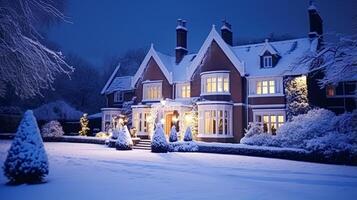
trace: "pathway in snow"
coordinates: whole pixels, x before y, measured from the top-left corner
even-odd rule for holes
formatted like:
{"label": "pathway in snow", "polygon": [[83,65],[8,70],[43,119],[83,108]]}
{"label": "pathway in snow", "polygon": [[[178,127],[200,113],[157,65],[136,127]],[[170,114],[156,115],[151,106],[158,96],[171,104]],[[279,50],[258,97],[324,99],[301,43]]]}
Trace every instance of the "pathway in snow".
{"label": "pathway in snow", "polygon": [[[18,199],[34,199],[38,200],[59,199],[101,199],[105,200],[112,199],[222,199],[351,199],[357,195],[357,167],[320,164],[274,159],[232,155],[209,154],[199,153],[178,153],[156,154],[141,150],[125,151],[117,151],[101,145],[89,144],[61,143],[45,143],[46,149],[49,157],[50,167],[50,174],[47,178],[48,184],[32,185],[9,186],[5,185],[6,179],[1,172],[0,179],[0,198],[5,200]],[[0,141],[0,163],[4,162],[10,144],[9,141]]]}

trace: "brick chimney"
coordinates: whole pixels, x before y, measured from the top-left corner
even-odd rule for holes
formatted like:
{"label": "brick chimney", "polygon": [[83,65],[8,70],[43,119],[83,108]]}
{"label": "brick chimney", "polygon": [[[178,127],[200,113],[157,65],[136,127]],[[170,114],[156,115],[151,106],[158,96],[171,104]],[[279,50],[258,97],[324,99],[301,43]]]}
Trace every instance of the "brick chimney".
{"label": "brick chimney", "polygon": [[176,29],[176,36],[177,44],[175,50],[176,59],[176,63],[179,63],[187,53],[187,34],[186,21],[181,19],[178,19],[177,21],[178,23]]}
{"label": "brick chimney", "polygon": [[222,20],[223,24],[221,28],[221,36],[224,41],[229,45],[232,46],[233,44],[233,34],[231,28],[231,24],[229,23],[225,20]]}
{"label": "brick chimney", "polygon": [[315,6],[313,1],[311,0],[310,0],[310,4],[308,8],[309,19],[310,27],[309,37],[312,38],[321,36],[323,33],[323,21],[318,12],[316,6]]}

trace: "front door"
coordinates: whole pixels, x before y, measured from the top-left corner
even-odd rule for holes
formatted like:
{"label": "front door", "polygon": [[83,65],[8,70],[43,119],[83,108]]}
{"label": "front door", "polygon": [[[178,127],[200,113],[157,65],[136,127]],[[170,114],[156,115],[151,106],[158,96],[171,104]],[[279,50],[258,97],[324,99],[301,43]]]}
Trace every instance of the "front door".
{"label": "front door", "polygon": [[170,132],[172,125],[172,119],[173,115],[172,113],[168,113],[167,115],[166,113],[165,122],[165,134],[168,135],[170,134]]}

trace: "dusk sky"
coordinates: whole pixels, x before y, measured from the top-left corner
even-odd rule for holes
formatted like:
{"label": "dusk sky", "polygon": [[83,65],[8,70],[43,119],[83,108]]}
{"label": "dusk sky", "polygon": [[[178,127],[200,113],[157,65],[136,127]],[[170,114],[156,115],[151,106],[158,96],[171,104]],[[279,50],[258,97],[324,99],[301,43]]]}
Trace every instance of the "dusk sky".
{"label": "dusk sky", "polygon": [[[188,28],[188,52],[197,52],[211,29],[212,24],[217,24],[217,31],[221,25],[221,20],[225,18],[232,24],[235,42],[239,38],[247,39],[262,38],[272,33],[279,35],[287,34],[296,37],[307,37],[309,24],[307,12],[308,0],[229,0],[213,1],[167,0],[144,1],[134,0],[127,1],[115,0],[75,0],[67,2],[66,14],[72,23],[63,23],[53,26],[48,33],[50,40],[58,44],[66,54],[73,53],[80,56],[96,66],[101,66],[105,60],[123,53],[130,49],[147,47],[153,42],[156,49],[167,54],[173,54],[176,40],[175,30],[177,18],[186,19]],[[351,33],[353,17],[356,13],[356,0],[316,0],[316,5],[324,21],[325,32]]]}

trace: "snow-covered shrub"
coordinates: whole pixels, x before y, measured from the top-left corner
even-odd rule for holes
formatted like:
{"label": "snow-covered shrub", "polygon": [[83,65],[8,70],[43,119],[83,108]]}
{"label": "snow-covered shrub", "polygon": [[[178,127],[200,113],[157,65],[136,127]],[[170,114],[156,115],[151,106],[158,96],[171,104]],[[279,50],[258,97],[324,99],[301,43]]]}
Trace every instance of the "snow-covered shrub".
{"label": "snow-covered shrub", "polygon": [[54,120],[52,121],[51,121],[42,126],[41,133],[43,138],[44,137],[60,137],[64,135],[64,133],[63,129],[61,125],[58,121]]}
{"label": "snow-covered shrub", "polygon": [[194,152],[198,151],[198,145],[193,141],[186,142],[182,141],[184,142],[173,142],[169,144],[169,151],[172,152]]}
{"label": "snow-covered shrub", "polygon": [[184,139],[182,140],[187,141],[192,141],[192,132],[190,127],[187,127],[187,128],[184,135]]}
{"label": "snow-covered shrub", "polygon": [[258,123],[250,123],[248,127],[249,128],[245,130],[245,134],[244,136],[245,138],[249,138],[255,135],[258,135],[263,133],[263,129],[261,125]]}
{"label": "snow-covered shrub", "polygon": [[151,151],[157,153],[166,153],[168,150],[168,143],[165,136],[163,129],[161,124],[157,124],[152,138],[151,145]]}
{"label": "snow-covered shrub", "polygon": [[172,142],[177,142],[178,139],[177,134],[176,127],[174,126],[173,125],[170,131],[169,141]]}
{"label": "snow-covered shrub", "polygon": [[119,129],[118,137],[115,146],[117,150],[131,150],[133,145],[133,142],[128,129],[127,126],[124,126],[120,131]]}
{"label": "snow-covered shrub", "polygon": [[64,101],[56,101],[46,104],[45,104],[37,108],[33,111],[35,115],[38,120],[77,120],[84,114],[72,107]]}
{"label": "snow-covered shrub", "polygon": [[250,145],[267,146],[271,143],[272,139],[271,135],[263,132],[263,130],[262,126],[258,123],[250,123],[247,130],[246,128],[246,131],[244,137],[242,138],[240,142],[244,144]]}
{"label": "snow-covered shrub", "polygon": [[283,147],[302,148],[306,148],[306,142],[311,139],[325,135],[327,132],[332,130],[331,121],[335,116],[334,112],[324,109],[312,109],[307,114],[303,114],[293,117],[291,121],[286,123],[277,130],[276,137],[273,139],[277,140],[277,145]]}
{"label": "snow-covered shrub", "polygon": [[17,131],[10,148],[6,159],[3,167],[4,171],[4,175],[8,178],[10,182],[22,183],[41,182],[48,173],[48,161],[46,153],[37,123],[32,111],[26,111]]}

